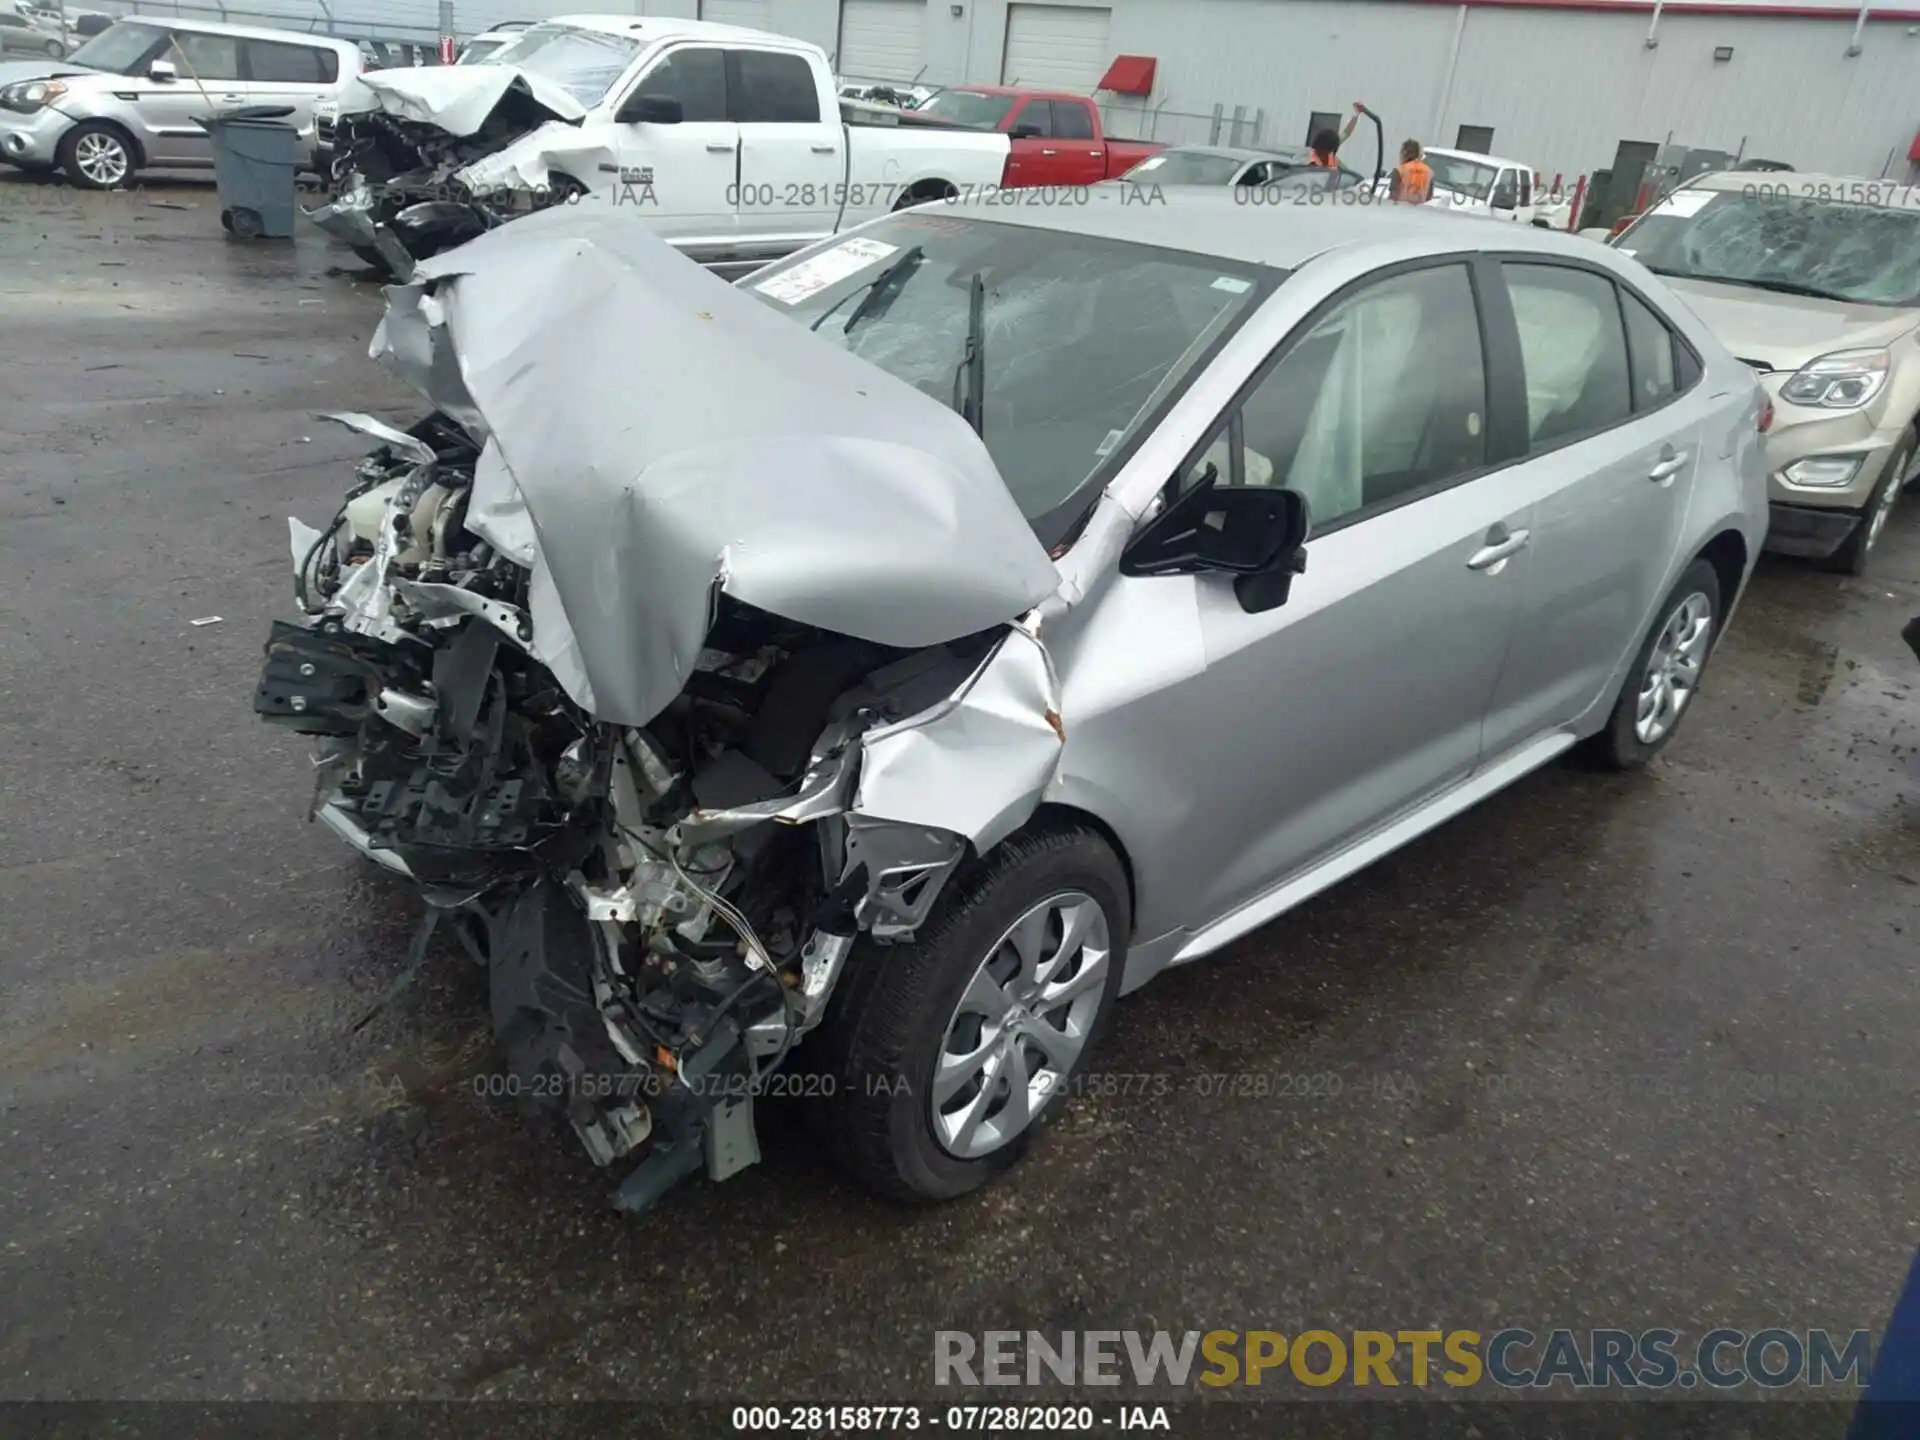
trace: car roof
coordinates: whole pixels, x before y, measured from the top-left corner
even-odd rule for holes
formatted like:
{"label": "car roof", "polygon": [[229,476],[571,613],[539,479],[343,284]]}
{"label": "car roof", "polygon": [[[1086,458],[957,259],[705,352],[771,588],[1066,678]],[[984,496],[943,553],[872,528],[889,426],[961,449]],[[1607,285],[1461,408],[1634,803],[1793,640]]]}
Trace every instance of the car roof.
{"label": "car roof", "polygon": [[1483,163],[1497,167],[1507,167],[1529,171],[1533,168],[1524,162],[1492,155],[1487,153],[1442,147],[1423,146],[1423,154],[1464,159]]}
{"label": "car roof", "polygon": [[1085,199],[1072,203],[1009,206],[986,197],[947,202],[940,213],[1097,237],[1290,270],[1329,250],[1402,242],[1414,237],[1430,238],[1435,253],[1485,249],[1591,256],[1593,242],[1530,226],[1491,225],[1484,219],[1452,210],[1379,203],[1271,207],[1244,203],[1237,191],[1225,187],[1174,185],[1156,187],[1151,198],[1141,198],[1138,185],[1121,180],[1084,188]]}
{"label": "car roof", "polygon": [[1228,159],[1251,161],[1276,159],[1286,161],[1303,160],[1311,153],[1304,147],[1263,148],[1203,145],[1171,145],[1163,154],[1191,154]]}
{"label": "car roof", "polygon": [[342,55],[359,56],[358,42],[304,31],[232,24],[188,17],[143,13],[132,13],[119,18],[124,21],[143,24],[158,28],[252,39],[280,41],[330,49]]}
{"label": "car roof", "polygon": [[1687,180],[1680,188],[1697,188],[1723,191],[1751,190],[1764,186],[1766,196],[1801,195],[1811,198],[1872,205],[1892,209],[1920,209],[1920,187],[1893,180],[1799,172],[1718,171],[1706,173]]}
{"label": "car roof", "polygon": [[538,23],[564,25],[605,34],[633,37],[648,41],[681,38],[705,39],[719,42],[751,40],[755,42],[769,42],[788,47],[815,50],[819,47],[792,37],[758,29],[722,23],[674,18],[597,13],[559,15]]}

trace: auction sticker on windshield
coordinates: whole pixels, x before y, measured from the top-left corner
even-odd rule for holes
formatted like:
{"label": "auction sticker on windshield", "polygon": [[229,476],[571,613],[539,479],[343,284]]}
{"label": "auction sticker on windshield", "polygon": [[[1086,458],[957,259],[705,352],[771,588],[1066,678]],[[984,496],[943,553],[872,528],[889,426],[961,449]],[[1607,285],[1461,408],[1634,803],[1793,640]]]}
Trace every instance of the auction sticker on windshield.
{"label": "auction sticker on windshield", "polygon": [[787,305],[797,304],[870,265],[897,252],[897,246],[863,237],[854,237],[779,274],[757,284],[754,288]]}
{"label": "auction sticker on windshield", "polygon": [[1676,191],[1656,207],[1656,213],[1686,217],[1696,214],[1714,199],[1719,192],[1701,189]]}

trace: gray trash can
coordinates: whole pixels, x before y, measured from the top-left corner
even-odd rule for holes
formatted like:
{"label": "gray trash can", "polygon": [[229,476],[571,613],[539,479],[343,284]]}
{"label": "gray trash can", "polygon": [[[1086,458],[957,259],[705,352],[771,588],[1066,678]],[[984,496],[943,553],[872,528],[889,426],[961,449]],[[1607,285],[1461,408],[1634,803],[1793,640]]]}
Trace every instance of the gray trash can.
{"label": "gray trash can", "polygon": [[211,138],[222,227],[241,239],[292,237],[295,229],[298,164],[298,132],[286,118],[293,114],[292,106],[245,106],[217,117],[194,117]]}

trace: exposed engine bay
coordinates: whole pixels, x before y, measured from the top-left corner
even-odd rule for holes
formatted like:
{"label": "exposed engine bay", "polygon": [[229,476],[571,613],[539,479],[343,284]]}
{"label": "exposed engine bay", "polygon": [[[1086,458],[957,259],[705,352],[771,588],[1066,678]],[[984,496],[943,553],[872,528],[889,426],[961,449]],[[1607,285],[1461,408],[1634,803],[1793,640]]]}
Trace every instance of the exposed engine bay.
{"label": "exposed engine bay", "polygon": [[[849,813],[863,733],[936,705],[979,671],[1004,638],[994,633],[911,652],[791,623],[722,596],[709,644],[679,697],[644,728],[597,723],[512,637],[528,635],[528,571],[465,528],[479,446],[447,416],[436,413],[366,457],[332,525],[317,533],[295,524],[296,589],[309,622],[274,624],[255,708],[265,719],[317,740],[315,815],[371,858],[412,879],[491,972],[492,1019],[518,1094],[563,1114],[600,1166],[647,1147],[648,1157],[618,1191],[623,1208],[642,1210],[696,1167],[721,1179],[757,1157],[750,1100],[818,1022],[856,939],[910,939],[968,849],[963,835]],[[384,433],[368,416],[339,416],[358,428]]]}

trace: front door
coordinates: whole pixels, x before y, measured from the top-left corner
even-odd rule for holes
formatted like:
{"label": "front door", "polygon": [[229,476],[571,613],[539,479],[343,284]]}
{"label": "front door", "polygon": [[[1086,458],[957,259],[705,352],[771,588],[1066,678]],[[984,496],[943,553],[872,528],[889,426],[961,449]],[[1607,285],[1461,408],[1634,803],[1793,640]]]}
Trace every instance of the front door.
{"label": "front door", "polygon": [[1586,713],[1603,696],[1616,669],[1643,638],[1677,559],[1701,447],[1708,400],[1697,391],[1681,394],[1675,378],[1675,339],[1651,309],[1605,274],[1573,264],[1502,262],[1525,370],[1529,458],[1512,470],[1534,508],[1532,557],[1520,630],[1488,717],[1487,759]]}
{"label": "front door", "polygon": [[730,117],[737,122],[741,149],[738,227],[741,240],[779,253],[832,233],[844,198],[847,140],[837,113],[823,115],[821,95],[811,65],[798,53],[733,47],[727,51]]}
{"label": "front door", "polygon": [[150,164],[205,166],[212,162],[210,138],[195,117],[226,115],[246,102],[241,83],[241,41],[235,37],[182,29],[174,33],[173,43],[151,58],[172,66],[176,77],[169,81],[154,81],[142,75],[136,82],[137,100],[132,108],[139,118],[142,131],[139,138]]}
{"label": "front door", "polygon": [[621,119],[615,123],[616,174],[605,177],[616,203],[638,205],[641,220],[670,242],[698,258],[732,248],[737,238],[740,130],[729,117],[725,52],[718,47],[689,45],[671,48],[637,82],[627,99],[656,98],[677,102],[682,113],[678,124]]}
{"label": "front door", "polygon": [[1182,485],[1217,481],[1290,487],[1306,496],[1312,519],[1306,566],[1283,607],[1249,615],[1226,576],[1122,578],[1121,609],[1160,618],[1138,630],[1197,623],[1206,666],[1150,700],[1129,703],[1128,726],[1158,742],[1138,762],[1156,776],[1155,788],[1187,808],[1165,820],[1181,837],[1194,887],[1188,913],[1208,920],[1228,913],[1471,774],[1480,756],[1482,723],[1516,622],[1533,517],[1503,470],[1488,470],[1487,389],[1475,300],[1466,264],[1447,261],[1366,281],[1297,333],[1178,480]]}

